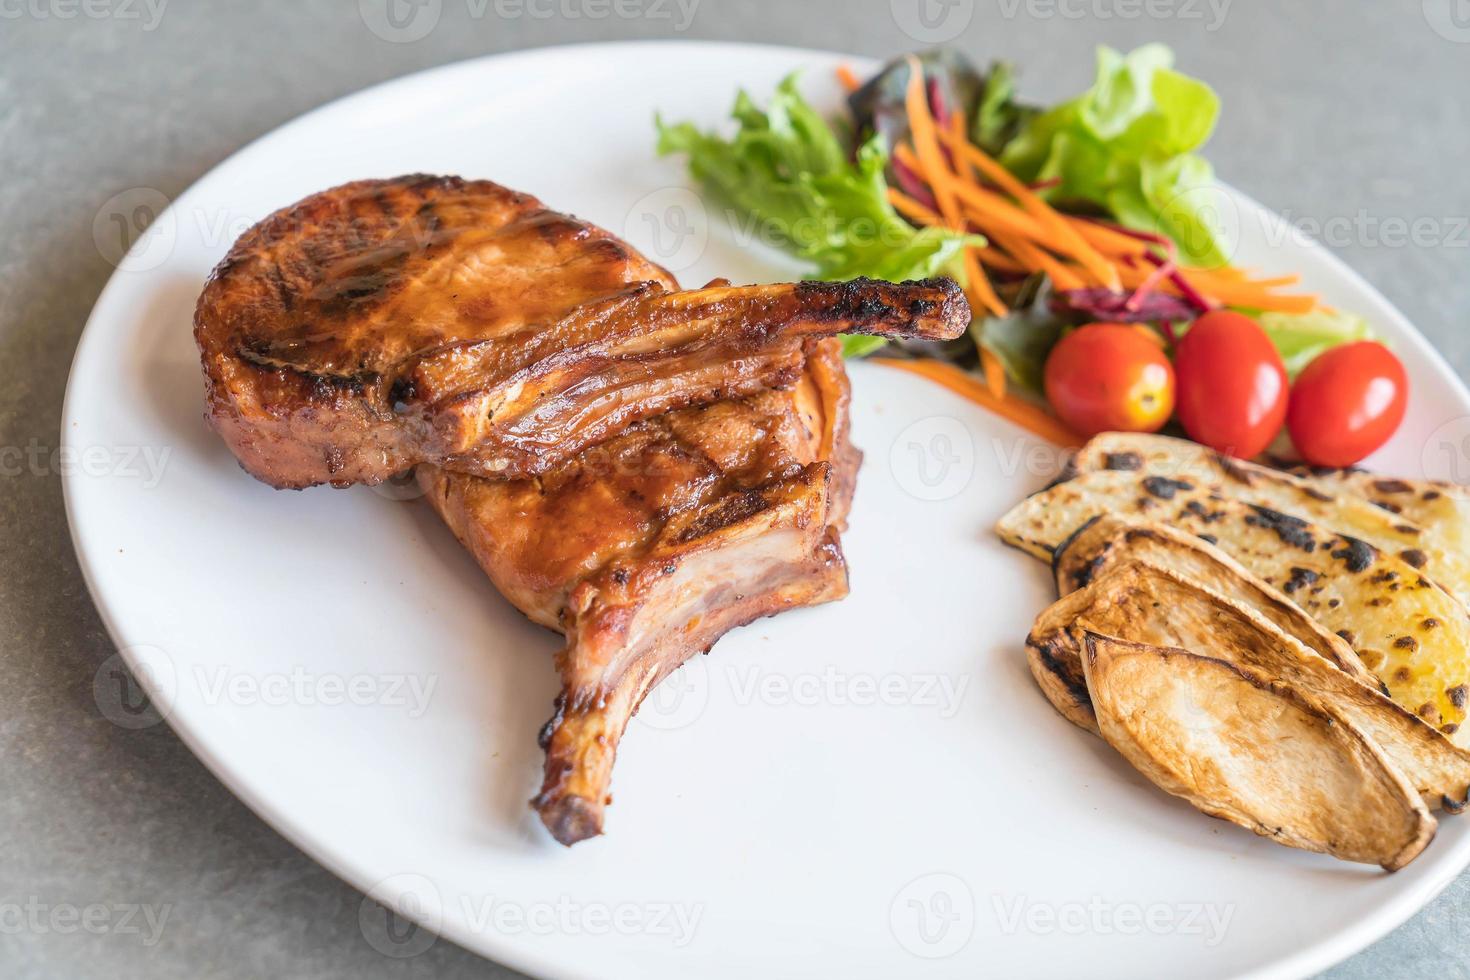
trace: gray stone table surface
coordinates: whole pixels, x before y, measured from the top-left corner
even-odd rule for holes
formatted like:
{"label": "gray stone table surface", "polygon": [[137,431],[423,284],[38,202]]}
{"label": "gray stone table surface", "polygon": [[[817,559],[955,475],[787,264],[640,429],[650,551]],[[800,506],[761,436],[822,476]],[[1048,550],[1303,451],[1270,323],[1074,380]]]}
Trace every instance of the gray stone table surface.
{"label": "gray stone table surface", "polygon": [[[67,371],[83,322],[112,269],[93,241],[93,220],[111,195],[142,186],[173,196],[242,145],[308,109],[381,80],[448,61],[544,45],[608,39],[697,38],[789,44],[885,56],[917,46],[917,13],[902,2],[659,0],[411,0],[440,10],[431,31],[411,43],[382,38],[382,1],[0,0],[0,462],[0,665],[0,977],[477,977],[514,975],[441,940],[413,959],[389,959],[368,944],[358,926],[361,897],[278,836],[218,783],[165,726],[127,731],[102,718],[91,694],[94,672],[113,651],[77,569],[55,472],[18,463],[17,448],[55,446]],[[1224,178],[1323,238],[1428,333],[1462,376],[1470,369],[1470,336],[1459,319],[1470,307],[1470,179],[1470,18],[1458,0],[923,0],[929,21],[977,59],[1004,56],[1023,65],[1025,93],[1045,101],[1079,90],[1090,77],[1093,45],[1167,41],[1187,69],[1216,85],[1226,110],[1210,154]],[[1334,977],[1470,976],[1470,880],[1467,875],[1393,934],[1331,972]],[[28,906],[140,905],[136,930],[70,931],[21,925]],[[1406,242],[1403,227],[1417,222],[1417,243]]]}

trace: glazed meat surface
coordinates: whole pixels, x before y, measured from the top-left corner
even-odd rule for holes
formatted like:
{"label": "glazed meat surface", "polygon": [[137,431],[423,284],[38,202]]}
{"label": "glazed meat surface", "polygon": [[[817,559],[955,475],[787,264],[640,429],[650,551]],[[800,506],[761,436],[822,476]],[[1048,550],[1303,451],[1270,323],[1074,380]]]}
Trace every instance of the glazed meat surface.
{"label": "glazed meat surface", "polygon": [[213,273],[197,305],[195,330],[207,383],[208,418],[249,473],[279,488],[378,482],[423,461],[474,475],[516,479],[550,471],[585,449],[659,413],[790,385],[800,372],[804,339],[849,332],[930,339],[955,338],[969,323],[968,307],[953,281],[808,283],[678,291],[670,275],[609,234],[491,182],[414,176],[346,184],[276,213],[244,234]]}
{"label": "glazed meat surface", "polygon": [[848,384],[836,340],[811,342],[800,379],[794,387],[677,411],[634,425],[615,438],[531,480],[493,481],[422,465],[417,473],[429,500],[505,596],[532,619],[567,635],[557,661],[563,687],[553,717],[541,735],[547,761],[543,789],[532,803],[555,838],[567,845],[600,833],[619,739],[644,696],[669,674],[732,628],[780,611],[839,599],[847,593],[846,569],[839,544],[860,456],[847,439]]}

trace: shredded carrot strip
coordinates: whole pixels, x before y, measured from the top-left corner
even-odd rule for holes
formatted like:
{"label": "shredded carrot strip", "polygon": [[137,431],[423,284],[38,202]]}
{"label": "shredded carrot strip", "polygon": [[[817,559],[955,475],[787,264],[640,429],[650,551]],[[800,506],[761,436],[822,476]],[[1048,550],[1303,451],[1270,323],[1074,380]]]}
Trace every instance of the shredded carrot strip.
{"label": "shredded carrot strip", "polygon": [[931,359],[905,360],[874,358],[875,362],[887,365],[925,377],[966,398],[1023,428],[1059,446],[1068,447],[1080,447],[1085,440],[1039,405],[1011,394],[1004,397],[994,396],[986,384],[962,369],[946,362]]}
{"label": "shredded carrot strip", "polygon": [[963,253],[962,262],[967,278],[966,291],[973,310],[985,309],[996,316],[1005,316],[1009,311],[996,294],[991,283],[980,265],[974,249],[966,248]]}
{"label": "shredded carrot strip", "polygon": [[[923,177],[928,184],[945,224],[955,231],[967,231],[954,192],[954,176],[939,146],[938,129],[929,110],[929,96],[923,83],[923,70],[915,56],[908,58],[908,87],[904,97],[904,107],[908,114],[908,130],[913,137],[913,152],[901,143],[894,148],[894,159]],[[998,316],[1005,316],[1005,304],[1000,300],[972,251],[966,250],[964,254],[964,275],[968,280],[966,290],[972,307],[982,307]]]}
{"label": "shredded carrot strip", "polygon": [[906,110],[918,166],[914,168],[926,179],[939,207],[940,213],[952,229],[963,230],[964,226],[956,200],[953,176],[949,172],[939,145],[935,123],[930,111],[921,65],[915,57],[909,56],[907,60],[910,72],[906,93]]}
{"label": "shredded carrot strip", "polygon": [[1028,270],[1039,269],[1046,273],[1056,288],[1063,290],[1081,289],[1085,284],[1083,279],[1039,247],[1024,239],[1002,232],[995,232],[992,236],[999,245],[1025,265]]}
{"label": "shredded carrot strip", "polygon": [[1038,244],[1055,250],[1055,242],[1035,218],[1021,210],[1002,196],[974,185],[959,184],[954,188],[965,210],[982,231],[997,229],[1020,235]]}
{"label": "shredded carrot strip", "polygon": [[1007,397],[1007,380],[1004,366],[996,356],[989,350],[982,347],[980,351],[980,360],[983,376],[988,392],[997,399],[1003,399]]}
{"label": "shredded carrot strip", "polygon": [[921,225],[938,227],[943,225],[942,217],[896,188],[889,187],[887,191],[887,199],[902,216]]}
{"label": "shredded carrot strip", "polygon": [[[1267,311],[1290,313],[1306,313],[1318,308],[1319,302],[1317,296],[1300,294],[1276,294],[1254,288],[1252,284],[1223,281],[1204,282],[1195,277],[1197,270],[1178,268],[1177,273],[1185,278],[1200,293],[1209,299],[1223,304]],[[1153,269],[1124,266],[1119,268],[1124,287],[1132,289],[1139,288],[1152,277]],[[1157,290],[1175,295],[1181,295],[1179,288],[1171,282],[1165,281],[1157,284]]]}
{"label": "shredded carrot strip", "polygon": [[1082,239],[1109,256],[1141,256],[1149,246],[1144,242],[1084,218],[1069,216],[1064,219],[1079,235]]}
{"label": "shredded carrot strip", "polygon": [[1100,254],[1053,208],[1003,166],[966,139],[962,129],[957,133],[942,134],[953,153],[976,168],[992,182],[1014,198],[1026,212],[1036,218],[1051,234],[1050,247],[1055,251],[1072,256],[1104,285],[1116,290],[1120,287],[1116,268]]}
{"label": "shredded carrot strip", "polygon": [[975,249],[976,253],[986,267],[1002,271],[1025,275],[1031,274],[1034,270],[1011,256],[995,248],[984,247]]}
{"label": "shredded carrot strip", "polygon": [[840,84],[850,93],[860,89],[862,84],[847,64],[840,64],[836,70],[836,75]]}

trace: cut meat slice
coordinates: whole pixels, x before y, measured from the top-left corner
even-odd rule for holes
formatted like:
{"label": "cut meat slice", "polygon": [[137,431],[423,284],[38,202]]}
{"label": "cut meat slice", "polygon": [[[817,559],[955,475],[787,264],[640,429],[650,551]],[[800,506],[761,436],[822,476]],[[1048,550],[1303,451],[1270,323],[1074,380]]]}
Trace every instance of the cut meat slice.
{"label": "cut meat slice", "polygon": [[418,475],[429,499],[504,595],[533,620],[565,633],[568,642],[557,658],[563,689],[542,740],[547,752],[545,783],[533,803],[555,838],[568,845],[601,832],[614,756],[623,731],[645,695],[671,672],[733,627],[788,609],[839,599],[846,594],[846,570],[836,534],[844,524],[860,455],[847,442],[847,381],[835,340],[813,343],[800,381],[792,388],[675,412],[633,425],[619,436],[534,479],[497,482],[421,465]]}
{"label": "cut meat slice", "polygon": [[679,293],[668,274],[601,229],[546,209],[536,199],[484,181],[415,176],[344,185],[276,213],[244,234],[211,276],[196,309],[195,335],[203,359],[210,421],[248,471],[278,488],[379,482],[422,461],[482,476],[516,478],[543,473],[640,420],[673,410],[790,384],[799,370],[801,338],[850,332],[929,339],[954,339],[969,325],[969,311],[959,287],[949,279],[902,284],[869,281],[710,288]]}

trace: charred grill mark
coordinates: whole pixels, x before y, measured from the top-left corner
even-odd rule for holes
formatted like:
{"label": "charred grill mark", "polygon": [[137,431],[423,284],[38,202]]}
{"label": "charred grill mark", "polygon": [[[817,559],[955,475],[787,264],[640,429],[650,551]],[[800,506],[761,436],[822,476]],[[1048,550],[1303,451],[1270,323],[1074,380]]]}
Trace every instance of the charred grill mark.
{"label": "charred grill mark", "polygon": [[1138,452],[1130,452],[1108,453],[1104,455],[1104,466],[1106,470],[1125,471],[1135,471],[1143,468],[1143,458]]}
{"label": "charred grill mark", "polygon": [[1459,685],[1446,689],[1445,693],[1447,698],[1453,706],[1459,709],[1465,709],[1468,700],[1470,702],[1470,687],[1464,684]]}
{"label": "charred grill mark", "polygon": [[1142,485],[1146,492],[1155,497],[1165,500],[1172,500],[1178,491],[1189,491],[1195,488],[1192,483],[1159,476],[1151,476],[1143,479]]}
{"label": "charred grill mark", "polygon": [[[899,285],[911,292],[916,289],[930,289],[942,294],[937,298],[910,295],[903,300],[902,309],[894,302],[898,297],[893,284],[860,277],[842,282],[804,281],[796,285],[795,295],[798,302],[811,302],[813,317],[821,322],[850,321],[856,330],[870,329],[880,323],[897,335],[910,337],[933,336],[947,339],[961,334],[970,318],[969,306],[957,283],[953,279],[941,278],[905,282]],[[937,314],[941,324],[921,327],[920,322]]]}
{"label": "charred grill mark", "polygon": [[1413,488],[1405,482],[1400,480],[1385,479],[1375,481],[1373,486],[1376,491],[1387,494],[1397,494],[1412,493]]}
{"label": "charred grill mark", "polygon": [[[1073,530],[1052,552],[1051,567],[1054,579],[1057,574],[1061,563],[1071,547],[1082,534],[1090,528],[1100,519],[1101,515],[1095,515]],[[1079,588],[1087,583],[1082,583]]]}
{"label": "charred grill mark", "polygon": [[1293,594],[1302,588],[1310,586],[1316,583],[1320,577],[1319,573],[1302,567],[1291,567],[1289,580],[1284,584],[1283,589],[1288,595]]}
{"label": "charred grill mark", "polygon": [[1371,567],[1377,556],[1377,551],[1366,542],[1347,536],[1342,536],[1345,547],[1331,552],[1332,557],[1344,561],[1349,571],[1355,574],[1360,573]]}
{"label": "charred grill mark", "polygon": [[1249,470],[1241,466],[1238,460],[1231,456],[1221,453],[1213,454],[1214,461],[1220,470],[1229,478],[1248,486],[1254,485],[1255,474]]}
{"label": "charred grill mark", "polygon": [[1301,549],[1308,553],[1313,553],[1317,546],[1308,529],[1308,522],[1301,519],[1263,506],[1251,504],[1250,507],[1254,513],[1245,517],[1246,523],[1272,532],[1286,545]]}
{"label": "charred grill mark", "polygon": [[1412,652],[1417,651],[1419,647],[1418,641],[1412,636],[1405,635],[1397,638],[1393,644],[1395,648]]}
{"label": "charred grill mark", "polygon": [[1063,684],[1075,702],[1084,705],[1090,705],[1090,698],[1086,687],[1085,678],[1078,669],[1081,663],[1074,659],[1057,656],[1051,642],[1043,642],[1036,647],[1043,664],[1049,673]]}
{"label": "charred grill mark", "polygon": [[1185,505],[1187,511],[1207,524],[1213,524],[1223,519],[1225,515],[1224,511],[1218,510],[1212,511],[1206,508],[1200,500],[1191,500]]}
{"label": "charred grill mark", "polygon": [[1215,535],[1203,533],[1198,535],[1198,538],[1212,545],[1218,545],[1219,540]]}

